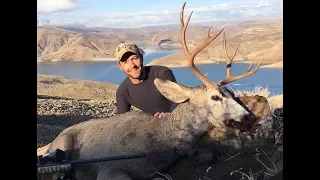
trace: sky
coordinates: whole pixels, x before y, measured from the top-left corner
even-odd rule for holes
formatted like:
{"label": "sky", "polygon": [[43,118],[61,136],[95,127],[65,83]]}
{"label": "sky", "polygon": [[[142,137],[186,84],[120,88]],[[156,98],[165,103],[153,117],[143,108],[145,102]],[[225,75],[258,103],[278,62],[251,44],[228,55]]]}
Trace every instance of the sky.
{"label": "sky", "polygon": [[194,22],[222,20],[237,18],[257,17],[282,16],[283,10],[283,4],[282,0],[197,0],[191,0],[187,1],[177,0],[37,0],[37,20],[50,20],[50,24],[57,25],[70,25],[74,24],[83,25],[89,27],[106,27],[115,28],[119,27],[123,28],[128,27],[135,27],[170,24],[175,23],[179,23],[179,13],[184,2],[186,2],[184,17],[186,19],[190,12],[193,11],[192,17],[189,23]]}

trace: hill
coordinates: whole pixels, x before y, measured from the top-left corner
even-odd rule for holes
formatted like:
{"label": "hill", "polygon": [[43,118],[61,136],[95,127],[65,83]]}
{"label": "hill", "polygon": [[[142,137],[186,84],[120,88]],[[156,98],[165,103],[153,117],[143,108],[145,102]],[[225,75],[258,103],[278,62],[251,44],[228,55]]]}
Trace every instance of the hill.
{"label": "hill", "polygon": [[60,76],[52,75],[37,75],[37,94],[40,96],[58,97],[62,98],[82,100],[81,99],[105,100],[115,100],[115,93],[118,85],[109,83],[92,81],[84,80],[80,80],[68,78]]}
{"label": "hill", "polygon": [[66,61],[70,60],[75,61],[85,61],[99,59],[113,59],[113,51],[120,42],[120,40],[116,39],[108,39],[99,37],[92,35],[86,35],[74,32],[61,29],[38,28],[37,37],[37,58],[39,62],[44,61],[59,61],[63,60]]}
{"label": "hill", "polygon": [[[143,49],[153,46],[158,46],[163,49],[180,49],[180,29],[179,24],[170,24],[172,25],[150,26],[135,28],[110,28],[102,27],[90,28],[83,26],[44,26],[38,27],[37,40],[37,57],[38,62],[47,61],[81,61],[104,60],[110,60],[114,59],[114,51],[117,45],[124,41],[134,41]],[[227,40],[228,52],[232,53],[239,40],[241,40],[240,48],[234,61],[251,60],[255,54],[264,54],[263,62],[268,64],[282,61],[283,56],[282,51],[283,46],[282,39],[282,17],[273,17],[271,18],[249,19],[221,21],[194,23],[191,21],[186,33],[186,39],[190,50],[200,43],[206,36],[208,27],[212,24],[211,34],[216,33],[222,26],[228,24],[225,29]],[[224,55],[222,45],[222,34],[217,39],[201,52],[197,55],[195,63],[213,63],[214,61],[224,61]],[[178,54],[176,54],[152,61],[150,64],[160,64],[170,66],[183,66],[187,65],[183,61],[184,57]]]}
{"label": "hill", "polygon": [[[238,43],[241,39],[239,50],[234,60],[235,61],[245,61],[252,60],[256,54],[263,54],[262,63],[267,64],[275,63],[283,60],[283,42],[282,23],[281,19],[275,18],[272,22],[269,18],[268,21],[251,21],[235,22],[231,26],[227,26],[224,31],[226,35],[227,46],[228,54],[232,56]],[[201,64],[212,63],[220,61],[225,62],[225,57],[223,47],[223,34],[220,34],[215,40],[196,56],[195,60],[195,64]],[[184,61],[184,56],[182,52],[181,52],[151,61],[148,65],[165,65],[170,67],[185,66],[188,64]],[[187,31],[186,39],[188,45],[189,51],[199,44],[204,39],[208,29],[199,29],[196,32],[193,28],[190,32]],[[166,32],[162,36],[166,41],[162,41],[157,45],[165,47],[168,46],[177,47],[181,47],[180,42],[179,32],[170,33]],[[219,28],[210,31],[212,35],[217,32]],[[160,37],[162,35],[158,34],[156,35]]]}

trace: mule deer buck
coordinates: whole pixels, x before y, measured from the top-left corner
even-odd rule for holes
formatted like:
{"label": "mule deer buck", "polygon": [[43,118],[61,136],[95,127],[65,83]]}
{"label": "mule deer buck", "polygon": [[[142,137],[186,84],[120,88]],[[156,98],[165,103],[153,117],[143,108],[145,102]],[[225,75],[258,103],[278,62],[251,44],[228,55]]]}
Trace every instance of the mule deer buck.
{"label": "mule deer buck", "polygon": [[49,146],[48,151],[52,152],[58,149],[68,152],[67,156],[69,160],[89,159],[130,154],[136,154],[145,153],[145,158],[95,163],[84,166],[75,167],[75,177],[79,180],[84,179],[88,180],[93,179],[148,179],[154,177],[159,172],[165,171],[179,159],[187,153],[189,148],[193,146],[201,137],[204,134],[214,127],[214,138],[223,138],[226,131],[226,126],[223,120],[232,120],[240,122],[250,114],[245,108],[236,101],[222,85],[251,75],[257,71],[261,62],[261,58],[259,65],[252,71],[248,71],[238,76],[231,76],[230,72],[230,68],[232,57],[227,59],[228,68],[227,69],[228,75],[226,79],[217,84],[209,81],[195,66],[193,61],[196,55],[215,39],[224,29],[223,27],[215,36],[210,36],[210,27],[208,31],[208,37],[190,53],[186,45],[185,34],[192,12],[189,16],[186,23],[184,23],[183,16],[184,8],[186,3],[185,2],[180,13],[181,38],[184,54],[190,68],[197,77],[203,82],[205,86],[189,87],[169,81],[159,79],[155,79],[154,82],[160,93],[173,102],[180,103],[173,112],[162,118],[151,116],[141,112],[130,112],[106,118],[94,119],[74,125],[64,130],[53,140]]}

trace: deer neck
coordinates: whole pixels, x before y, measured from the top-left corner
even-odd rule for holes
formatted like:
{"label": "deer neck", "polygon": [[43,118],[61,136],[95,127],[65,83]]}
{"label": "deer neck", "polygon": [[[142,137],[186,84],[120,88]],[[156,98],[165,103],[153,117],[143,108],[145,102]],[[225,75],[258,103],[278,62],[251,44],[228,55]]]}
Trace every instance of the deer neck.
{"label": "deer neck", "polygon": [[208,130],[212,128],[212,124],[209,122],[208,118],[209,114],[208,110],[204,107],[197,107],[194,105],[190,103],[183,103],[181,104],[175,108],[175,110],[170,113],[168,119],[172,119],[172,123],[174,123],[174,126],[179,129],[184,131],[189,134],[193,136],[201,136],[205,133],[209,131]]}

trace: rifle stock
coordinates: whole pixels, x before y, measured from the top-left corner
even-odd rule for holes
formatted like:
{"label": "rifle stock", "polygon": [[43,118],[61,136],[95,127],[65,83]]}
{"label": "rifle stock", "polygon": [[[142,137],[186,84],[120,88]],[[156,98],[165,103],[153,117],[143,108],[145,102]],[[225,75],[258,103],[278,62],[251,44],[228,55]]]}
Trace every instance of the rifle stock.
{"label": "rifle stock", "polygon": [[[62,161],[60,162],[56,161],[52,163],[42,164],[38,165],[38,173],[41,174],[46,174],[56,172],[63,172],[70,171],[73,166],[75,165],[79,165],[83,164],[99,162],[108,161],[119,160],[128,159],[141,158],[145,157],[145,154],[143,152],[142,154],[128,155],[116,156],[110,157],[98,158],[86,160],[77,160],[69,162],[70,161]],[[56,154],[58,153],[54,153],[52,154]]]}

